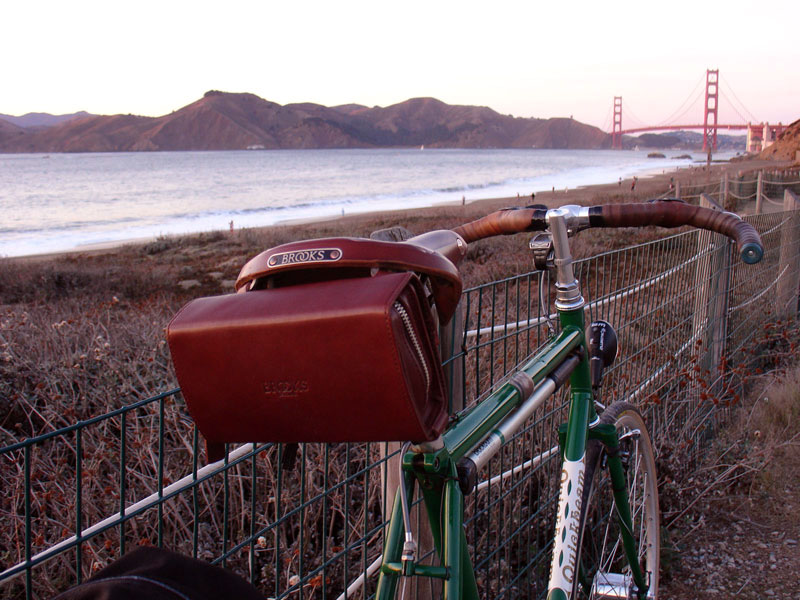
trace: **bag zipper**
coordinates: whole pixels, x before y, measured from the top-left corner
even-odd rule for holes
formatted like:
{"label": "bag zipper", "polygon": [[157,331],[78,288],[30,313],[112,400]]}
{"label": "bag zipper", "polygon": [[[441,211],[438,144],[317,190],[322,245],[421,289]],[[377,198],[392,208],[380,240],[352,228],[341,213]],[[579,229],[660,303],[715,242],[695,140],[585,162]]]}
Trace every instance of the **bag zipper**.
{"label": "bag zipper", "polygon": [[395,309],[400,316],[411,339],[412,344],[416,351],[425,374],[426,382],[426,396],[429,394],[431,381],[431,377],[429,369],[417,335],[413,328],[411,320],[404,306],[399,302],[395,300],[394,307]]}

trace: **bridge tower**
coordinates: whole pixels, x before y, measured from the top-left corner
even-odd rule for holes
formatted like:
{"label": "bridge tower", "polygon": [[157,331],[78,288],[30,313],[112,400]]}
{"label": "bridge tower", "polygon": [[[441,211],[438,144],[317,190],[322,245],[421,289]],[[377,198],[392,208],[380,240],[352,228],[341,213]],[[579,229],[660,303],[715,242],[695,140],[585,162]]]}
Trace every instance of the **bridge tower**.
{"label": "bridge tower", "polygon": [[704,118],[703,147],[704,151],[717,149],[718,98],[718,79],[719,69],[713,70],[707,69]]}
{"label": "bridge tower", "polygon": [[612,149],[622,149],[622,96],[615,96],[614,99],[613,127],[612,132]]}

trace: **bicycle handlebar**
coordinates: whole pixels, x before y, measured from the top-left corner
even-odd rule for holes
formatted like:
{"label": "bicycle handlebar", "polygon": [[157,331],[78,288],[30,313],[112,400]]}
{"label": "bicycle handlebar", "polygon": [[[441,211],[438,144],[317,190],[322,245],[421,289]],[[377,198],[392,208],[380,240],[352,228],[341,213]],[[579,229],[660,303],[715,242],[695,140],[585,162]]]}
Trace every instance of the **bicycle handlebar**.
{"label": "bicycle handlebar", "polygon": [[[759,235],[753,227],[734,214],[678,202],[658,202],[603,205],[589,207],[567,206],[560,208],[569,212],[567,220],[570,228],[576,230],[592,227],[635,227],[656,226],[671,228],[687,225],[716,232],[727,236],[736,242],[738,251],[744,263],[753,264],[759,262],[763,255],[763,246]],[[536,208],[503,209],[454,229],[467,243],[489,237],[532,231],[542,231],[548,227],[547,210]]]}
{"label": "bicycle handlebar", "polygon": [[763,255],[763,247],[759,234],[751,225],[732,213],[676,202],[656,202],[644,204],[603,205],[591,208],[589,212],[590,227],[624,227],[633,226],[640,227],[652,225],[669,228],[687,225],[716,232],[727,236],[736,242],[738,251],[744,263],[753,264],[759,262]]}
{"label": "bicycle handlebar", "polygon": [[523,232],[542,231],[547,228],[546,214],[548,210],[525,208],[509,208],[491,213],[481,218],[454,228],[453,231],[458,234],[468,243],[499,235],[509,235]]}

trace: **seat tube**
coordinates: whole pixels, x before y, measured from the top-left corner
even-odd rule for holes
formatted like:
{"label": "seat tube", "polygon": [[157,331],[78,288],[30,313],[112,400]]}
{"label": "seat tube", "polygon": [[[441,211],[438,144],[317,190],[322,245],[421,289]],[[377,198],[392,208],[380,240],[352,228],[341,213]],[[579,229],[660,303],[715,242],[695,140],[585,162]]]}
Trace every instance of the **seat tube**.
{"label": "seat tube", "polygon": [[[383,552],[383,563],[399,563],[401,559],[404,532],[401,502],[402,486],[398,486],[396,493]],[[399,578],[399,573],[395,573],[385,570],[382,566],[379,577],[376,594],[376,598],[380,600],[390,600],[395,597],[395,593]]]}
{"label": "seat tube", "polygon": [[[577,556],[581,506],[585,481],[585,454],[589,422],[597,417],[594,410],[588,359],[585,351],[580,362],[570,377],[571,397],[570,401],[566,436],[562,450],[563,458],[560,480],[560,490],[554,537],[554,545],[548,589],[548,600],[567,600],[578,575]],[[568,242],[566,218],[570,213],[566,210],[554,209],[546,213],[553,238],[554,260],[556,271],[556,304],[562,328],[571,327],[578,328],[582,333],[585,329],[584,310],[585,303],[572,267],[572,258]]]}
{"label": "seat tube", "polygon": [[450,480],[445,483],[444,493],[445,501],[445,511],[443,544],[445,563],[450,570],[450,575],[446,581],[444,589],[444,600],[462,600],[462,580],[461,576],[462,560],[461,554],[464,549],[462,545],[462,537],[463,533],[461,515],[463,515],[463,498],[457,486],[457,481]]}

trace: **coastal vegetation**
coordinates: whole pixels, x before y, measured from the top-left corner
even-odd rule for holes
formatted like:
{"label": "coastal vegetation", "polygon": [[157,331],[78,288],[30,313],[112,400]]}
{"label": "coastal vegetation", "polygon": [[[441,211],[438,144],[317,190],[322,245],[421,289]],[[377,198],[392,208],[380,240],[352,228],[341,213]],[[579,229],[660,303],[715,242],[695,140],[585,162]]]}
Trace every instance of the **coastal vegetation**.
{"label": "coastal vegetation", "polygon": [[[254,230],[237,230],[182,237],[165,237],[102,251],[0,261],[0,446],[75,423],[176,386],[164,337],[165,325],[182,304],[194,297],[230,292],[239,268],[252,256],[268,247],[296,239],[342,235],[365,236],[378,229],[402,225],[414,233],[451,227],[503,206],[521,203],[518,199],[502,199],[460,206],[344,218],[328,222]],[[704,472],[710,476],[687,481],[676,452],[663,508],[676,518],[674,577],[689,564],[687,546],[693,535],[704,530],[702,510],[718,508],[716,488],[756,506],[765,493],[791,494],[774,486],[793,471],[777,462],[795,456],[792,424],[797,422],[792,398],[777,399],[774,385],[767,393],[771,402],[758,401],[762,408],[778,403],[780,410],[754,410],[747,425],[759,428],[759,439],[740,447],[735,429]],[[462,270],[467,287],[530,269],[530,254],[520,236],[495,239],[471,248]],[[547,205],[638,201],[666,193],[671,175],[639,180],[635,193],[617,184],[586,189],[537,194],[536,201]],[[771,384],[766,370],[784,366],[791,359],[799,333],[783,324],[766,329],[748,364],[758,376],[746,383],[752,391]],[[664,236],[665,231],[632,229],[621,232],[597,230],[576,238],[575,253],[582,257]],[[118,499],[106,481],[116,482],[114,473],[91,471],[86,479],[86,517],[91,523],[116,510]],[[152,463],[152,432],[147,418],[136,419],[129,462]],[[60,471],[71,459],[67,450],[37,457],[37,478],[58,483]],[[177,414],[169,416],[167,435],[189,440],[191,427]],[[185,454],[167,457],[167,478],[186,469],[188,458]],[[115,557],[116,548],[98,544],[92,560],[101,565]],[[721,168],[743,168],[729,165],[694,177],[718,184]],[[215,536],[214,530],[200,530],[200,555],[205,558],[203,543]],[[62,588],[69,575],[52,581],[53,591]],[[140,543],[152,543],[152,532],[142,530]],[[109,448],[92,448],[101,459]],[[695,496],[702,499],[680,514]],[[14,512],[8,497],[2,509]],[[729,472],[732,463],[743,465]],[[48,541],[35,541],[39,549]]]}

